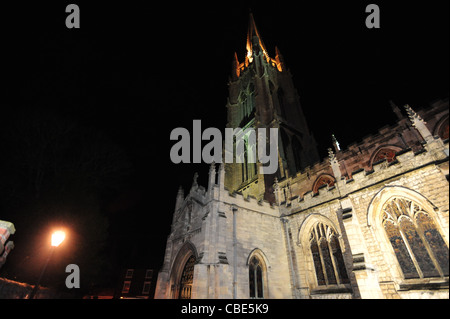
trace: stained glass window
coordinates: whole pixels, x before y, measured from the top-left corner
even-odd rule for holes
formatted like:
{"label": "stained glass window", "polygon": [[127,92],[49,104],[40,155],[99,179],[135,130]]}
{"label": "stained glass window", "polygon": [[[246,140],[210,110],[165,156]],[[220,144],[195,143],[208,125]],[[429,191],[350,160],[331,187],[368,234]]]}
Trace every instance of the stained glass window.
{"label": "stained glass window", "polygon": [[322,264],[320,256],[319,249],[317,243],[317,242],[314,237],[310,242],[310,246],[312,254],[315,269],[317,280],[317,282],[319,286],[324,285],[326,285],[326,283],[323,270],[322,268]]}
{"label": "stained glass window", "polygon": [[438,231],[433,221],[429,215],[423,212],[419,212],[416,216],[417,223],[423,231],[424,237],[434,254],[437,262],[441,268],[444,276],[449,276],[449,250],[446,245],[442,237]]}
{"label": "stained glass window", "polygon": [[415,278],[419,278],[419,274],[418,274],[407,248],[398,227],[391,221],[386,221],[384,227],[393,248],[399,264],[406,279]]}
{"label": "stained glass window", "polygon": [[406,198],[393,198],[383,207],[383,225],[405,279],[418,278],[424,278],[448,276],[449,270],[449,251],[431,216],[418,204]]}
{"label": "stained glass window", "polygon": [[321,223],[317,223],[311,232],[310,239],[310,247],[318,286],[334,285],[339,284],[347,284],[349,281],[344,261],[337,236],[333,229],[327,225]]}
{"label": "stained glass window", "polygon": [[333,255],[334,259],[336,262],[336,267],[338,272],[338,276],[340,277],[342,283],[349,283],[349,280],[345,266],[341,249],[339,243],[338,238],[333,234],[330,239],[330,245]]}

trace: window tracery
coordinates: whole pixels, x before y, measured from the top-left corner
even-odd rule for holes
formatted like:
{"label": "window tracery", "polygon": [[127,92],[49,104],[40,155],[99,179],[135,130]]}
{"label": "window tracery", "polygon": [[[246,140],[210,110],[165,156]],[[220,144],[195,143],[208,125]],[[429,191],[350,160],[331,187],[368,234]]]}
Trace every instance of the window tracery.
{"label": "window tracery", "polygon": [[439,277],[448,276],[449,272],[449,250],[429,213],[423,209],[420,205],[410,199],[399,197],[395,197],[386,203],[382,210],[382,224],[384,228],[405,279]]}
{"label": "window tracery", "polygon": [[258,257],[254,256],[250,259],[249,268],[249,286],[250,298],[264,298],[263,270],[264,268],[262,263]]}
{"label": "window tracery", "polygon": [[312,255],[317,282],[317,286],[325,286],[343,284],[349,283],[348,275],[346,270],[342,253],[337,235],[333,229],[327,225],[319,222],[313,228],[310,233],[310,248]]}

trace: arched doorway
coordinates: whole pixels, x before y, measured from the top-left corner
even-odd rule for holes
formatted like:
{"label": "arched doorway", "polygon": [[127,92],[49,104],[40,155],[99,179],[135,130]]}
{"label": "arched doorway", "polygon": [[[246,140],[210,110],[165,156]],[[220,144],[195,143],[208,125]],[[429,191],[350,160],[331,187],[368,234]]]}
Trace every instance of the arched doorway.
{"label": "arched doorway", "polygon": [[195,266],[198,260],[196,248],[192,243],[188,241],[180,248],[175,259],[173,263],[172,270],[170,276],[170,299],[191,299],[193,294],[193,286],[195,282],[195,278],[194,274]]}
{"label": "arched doorway", "polygon": [[192,254],[188,260],[187,260],[182,272],[179,285],[180,289],[179,290],[179,294],[178,299],[191,299],[192,288],[193,282],[194,272],[195,258]]}

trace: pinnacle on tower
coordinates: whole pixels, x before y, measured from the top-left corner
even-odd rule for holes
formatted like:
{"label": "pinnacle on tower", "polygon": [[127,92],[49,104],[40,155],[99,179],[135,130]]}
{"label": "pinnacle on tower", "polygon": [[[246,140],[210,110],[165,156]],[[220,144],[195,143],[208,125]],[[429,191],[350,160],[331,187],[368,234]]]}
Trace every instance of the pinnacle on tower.
{"label": "pinnacle on tower", "polygon": [[403,116],[399,107],[391,100],[389,102],[393,112],[394,112],[399,120],[402,120],[403,118]]}
{"label": "pinnacle on tower", "polygon": [[[407,104],[404,107],[407,113],[410,120],[413,124],[414,127],[416,120],[421,121],[423,121],[421,117]],[[424,123],[426,124],[425,121]]]}
{"label": "pinnacle on tower", "polygon": [[267,63],[281,72],[284,68],[284,60],[278,48],[275,48],[276,52],[276,56],[275,59],[270,57],[263,41],[256,26],[256,24],[252,13],[250,12],[249,16],[249,20],[246,43],[246,55],[244,61],[240,63],[238,59],[237,54],[234,55],[232,66],[233,71],[232,75],[233,81],[240,77],[241,73],[253,62],[256,56],[260,56],[261,51],[262,53],[262,59]]}
{"label": "pinnacle on tower", "polygon": [[340,151],[340,145],[336,138],[334,134],[332,134],[332,142],[336,152]]}
{"label": "pinnacle on tower", "polygon": [[337,181],[338,180],[342,177],[341,172],[339,166],[340,166],[332,149],[330,148],[328,148],[329,160],[333,173]]}
{"label": "pinnacle on tower", "polygon": [[280,72],[284,69],[285,69],[284,59],[281,53],[280,52],[279,48],[276,45],[275,50],[275,59],[277,66],[277,67]]}
{"label": "pinnacle on tower", "polygon": [[[252,56],[254,50],[257,50],[257,48],[253,48],[254,44],[259,44],[259,46],[262,50],[264,55],[268,58],[268,56],[266,48],[260,36],[254,20],[253,14],[250,11],[249,18],[249,24],[247,36],[247,46],[246,44],[247,52],[247,57],[250,59]],[[253,43],[254,39],[255,36],[257,41],[257,43]]]}
{"label": "pinnacle on tower", "polygon": [[180,185],[178,190],[176,199],[175,210],[176,211],[180,208],[184,200],[184,191],[181,185]]}
{"label": "pinnacle on tower", "polygon": [[404,107],[412,124],[412,126],[416,128],[424,139],[427,142],[432,140],[433,138],[432,134],[426,126],[426,123],[407,103]]}

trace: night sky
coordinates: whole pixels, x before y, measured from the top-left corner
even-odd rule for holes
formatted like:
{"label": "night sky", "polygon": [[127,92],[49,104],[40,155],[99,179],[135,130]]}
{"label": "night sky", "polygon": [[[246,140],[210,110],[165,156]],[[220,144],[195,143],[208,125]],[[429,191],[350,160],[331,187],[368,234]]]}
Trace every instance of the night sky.
{"label": "night sky", "polygon": [[[317,141],[321,157],[325,158],[327,148],[331,146],[331,134],[335,134],[342,148],[378,131],[381,126],[395,123],[396,118],[390,108],[389,99],[401,106],[407,103],[415,110],[425,108],[434,100],[448,97],[449,79],[449,31],[448,2],[377,1],[381,11],[381,29],[367,29],[365,7],[372,2],[359,1],[301,2],[297,1],[251,2],[191,2],[156,4],[148,2],[113,4],[108,2],[98,5],[79,3],[81,14],[81,29],[65,28],[65,6],[71,2],[50,5],[36,4],[21,4],[0,9],[2,84],[0,92],[1,123],[15,125],[11,119],[29,118],[44,114],[76,123],[76,129],[83,127],[102,133],[109,142],[122,151],[129,167],[129,174],[112,190],[107,187],[100,190],[100,211],[107,221],[106,257],[112,269],[143,267],[158,269],[162,264],[166,239],[169,233],[178,186],[182,185],[188,194],[194,172],[199,171],[199,184],[207,186],[208,164],[172,164],[168,153],[175,142],[169,140],[170,131],[179,126],[192,131],[192,119],[202,119],[202,128],[215,127],[223,130],[226,123],[227,84],[231,73],[231,62],[236,51],[241,62],[244,58],[249,9],[253,12],[256,23],[270,56],[275,57],[275,45],[279,48],[292,74],[309,127]],[[39,263],[40,259],[24,247],[31,245],[46,245],[44,234],[53,220],[64,220],[58,213],[40,213],[32,218],[47,221],[44,228],[32,223],[25,213],[16,213],[5,194],[1,194],[0,218],[13,222],[18,230],[11,238],[17,244],[0,276],[31,282],[38,270],[18,266]],[[8,153],[2,153],[0,177],[9,170]],[[85,239],[69,235],[66,246],[77,245]],[[29,178],[23,169],[24,181]]]}

